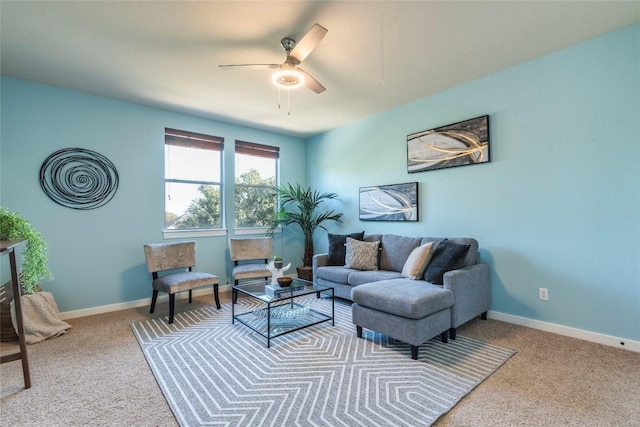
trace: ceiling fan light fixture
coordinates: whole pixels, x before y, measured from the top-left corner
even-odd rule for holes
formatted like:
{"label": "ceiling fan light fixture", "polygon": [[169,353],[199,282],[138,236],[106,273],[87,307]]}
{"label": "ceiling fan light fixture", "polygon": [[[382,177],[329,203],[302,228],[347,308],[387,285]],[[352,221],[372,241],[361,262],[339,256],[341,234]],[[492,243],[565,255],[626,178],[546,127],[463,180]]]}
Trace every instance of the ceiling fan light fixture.
{"label": "ceiling fan light fixture", "polygon": [[283,89],[293,89],[301,87],[304,83],[304,75],[296,69],[282,69],[273,74],[272,79],[273,83],[277,86]]}

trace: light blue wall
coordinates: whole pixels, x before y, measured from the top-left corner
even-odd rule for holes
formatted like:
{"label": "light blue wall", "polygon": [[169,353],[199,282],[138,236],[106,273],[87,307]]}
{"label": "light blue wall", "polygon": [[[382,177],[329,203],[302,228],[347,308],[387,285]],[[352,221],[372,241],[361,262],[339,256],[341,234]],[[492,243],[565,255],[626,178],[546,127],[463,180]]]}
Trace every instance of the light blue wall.
{"label": "light blue wall", "polygon": [[[308,180],[315,187],[340,193],[347,220],[341,231],[385,232],[416,236],[473,236],[480,241],[483,260],[492,266],[492,310],[628,339],[640,340],[640,117],[640,25],[636,25],[562,51],[480,79],[316,137],[307,142]],[[492,163],[410,174],[406,172],[406,134],[489,114]],[[420,219],[418,223],[375,223],[358,221],[358,187],[419,181]],[[538,300],[538,287],[548,288],[550,301]],[[319,245],[326,247],[326,239],[317,239]]]}
{"label": "light blue wall", "polygon": [[[6,77],[1,78],[1,204],[13,211],[17,211],[29,219],[41,232],[50,245],[50,267],[55,277],[53,281],[43,284],[43,289],[53,292],[61,312],[107,305],[150,297],[150,277],[147,271],[142,247],[144,243],[163,243],[164,207],[164,128],[168,127],[225,137],[225,164],[227,180],[234,182],[233,142],[237,139],[279,146],[281,150],[281,182],[305,182],[304,168],[286,166],[304,164],[305,158],[304,140],[258,130],[108,99]],[[82,211],[62,207],[48,198],[39,186],[39,170],[44,159],[59,148],[78,147],[97,151],[111,160],[118,170],[120,182],[116,195],[109,203],[98,209]],[[198,270],[211,272],[218,275],[222,284],[226,283],[230,266],[226,237],[197,238]],[[284,256],[296,264],[301,257],[302,244],[288,234]],[[228,199],[228,206],[233,206],[232,199]]]}
{"label": "light blue wall", "polygon": [[[346,214],[344,227],[331,226],[330,231],[388,232],[407,235],[474,236],[480,241],[483,259],[493,266],[492,310],[640,341],[640,56],[640,25],[636,25],[574,47],[486,77],[322,135],[305,142],[295,138],[50,87],[5,77],[1,78],[0,203],[25,215],[40,229],[51,246],[51,267],[56,278],[43,286],[54,293],[62,312],[148,298],[149,278],[144,265],[142,243],[162,241],[163,211],[163,132],[164,126],[223,136],[229,150],[236,138],[281,146],[281,182],[308,182],[318,189],[341,194],[335,206]],[[59,206],[46,197],[39,186],[38,172],[43,160],[55,150],[67,147],[81,147],[101,152],[115,163],[121,178],[116,198],[100,209],[80,212]],[[406,172],[406,134],[486,114],[491,116],[492,161],[488,164],[412,174]],[[357,218],[359,186],[419,181],[420,185],[420,223],[361,223]],[[229,265],[225,237],[198,238],[198,269],[215,272],[226,284]],[[284,255],[295,263],[302,247],[294,234],[287,233]],[[537,287],[549,288],[550,302],[537,300]],[[316,253],[327,248],[322,232],[316,242]],[[233,160],[226,156],[227,177],[233,177]]]}

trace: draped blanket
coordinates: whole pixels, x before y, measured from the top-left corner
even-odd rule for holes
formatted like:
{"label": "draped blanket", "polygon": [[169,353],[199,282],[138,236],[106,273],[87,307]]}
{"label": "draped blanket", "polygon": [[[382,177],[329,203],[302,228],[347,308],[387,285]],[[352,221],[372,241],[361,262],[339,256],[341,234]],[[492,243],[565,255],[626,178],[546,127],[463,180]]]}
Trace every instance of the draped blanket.
{"label": "draped blanket", "polygon": [[[52,294],[48,292],[37,292],[35,293],[22,296],[21,300],[22,304],[23,321],[26,343],[31,344],[64,334],[72,326],[60,319],[59,310]],[[15,329],[16,323],[15,302],[11,300],[11,317]]]}

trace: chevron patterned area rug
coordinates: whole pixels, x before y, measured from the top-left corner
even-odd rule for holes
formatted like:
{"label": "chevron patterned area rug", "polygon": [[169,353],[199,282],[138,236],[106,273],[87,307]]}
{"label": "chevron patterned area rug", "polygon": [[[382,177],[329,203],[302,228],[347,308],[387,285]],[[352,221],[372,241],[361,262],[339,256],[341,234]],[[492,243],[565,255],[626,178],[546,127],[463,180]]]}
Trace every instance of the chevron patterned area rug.
{"label": "chevron patterned area rug", "polygon": [[[352,322],[350,305],[335,301],[335,326],[327,322],[272,339],[270,348],[266,348],[266,339],[239,323],[231,324],[231,304],[226,304],[218,311],[214,307],[176,314],[174,324],[168,326],[166,318],[138,322],[131,325],[146,358],[180,426],[222,425],[227,426],[386,426],[429,426],[511,357],[515,352],[459,335],[456,340],[444,344],[437,338],[419,347],[419,360],[411,360],[409,346],[368,330],[358,339]],[[330,300],[312,298],[308,301],[316,310],[331,313]],[[239,298],[235,312],[256,309],[247,298]]]}

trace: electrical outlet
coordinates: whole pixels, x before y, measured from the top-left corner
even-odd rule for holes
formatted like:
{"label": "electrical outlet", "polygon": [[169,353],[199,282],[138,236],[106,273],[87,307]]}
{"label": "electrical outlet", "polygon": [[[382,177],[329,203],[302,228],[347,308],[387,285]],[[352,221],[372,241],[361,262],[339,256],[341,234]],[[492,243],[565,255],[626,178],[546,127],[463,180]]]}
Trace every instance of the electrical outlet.
{"label": "electrical outlet", "polygon": [[545,300],[545,301],[549,299],[548,290],[547,288],[539,288],[539,299],[541,300]]}

